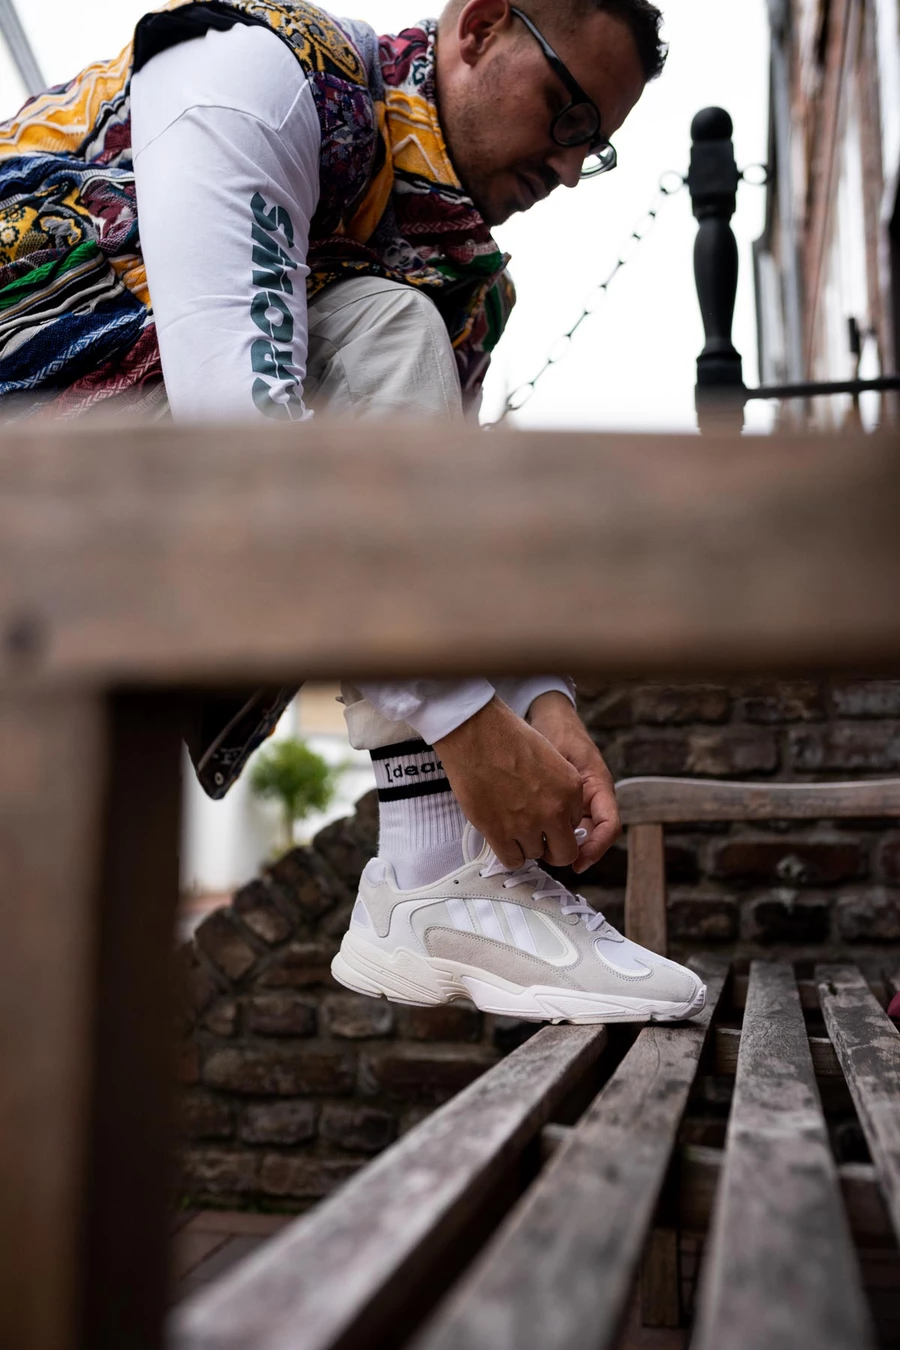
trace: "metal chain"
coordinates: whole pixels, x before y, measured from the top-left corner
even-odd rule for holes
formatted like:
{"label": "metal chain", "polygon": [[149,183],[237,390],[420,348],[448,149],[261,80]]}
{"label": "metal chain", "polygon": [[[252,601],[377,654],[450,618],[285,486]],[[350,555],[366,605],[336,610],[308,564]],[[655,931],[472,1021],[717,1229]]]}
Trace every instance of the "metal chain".
{"label": "metal chain", "polygon": [[[532,397],[538,383],[550,368],[558,364],[568,354],[575,334],[587,318],[591,316],[617,274],[631,261],[639,246],[651,231],[667,199],[681,191],[688,181],[678,171],[670,170],[661,176],[657,193],[650,206],[631,233],[625,247],[606,278],[592,288],[585,299],[581,313],[574,323],[554,343],[543,365],[532,378],[519,386],[509,395],[499,416],[494,421],[483,424],[487,430],[498,426],[513,412],[519,411]],[[677,185],[670,186],[671,182],[677,179]]]}

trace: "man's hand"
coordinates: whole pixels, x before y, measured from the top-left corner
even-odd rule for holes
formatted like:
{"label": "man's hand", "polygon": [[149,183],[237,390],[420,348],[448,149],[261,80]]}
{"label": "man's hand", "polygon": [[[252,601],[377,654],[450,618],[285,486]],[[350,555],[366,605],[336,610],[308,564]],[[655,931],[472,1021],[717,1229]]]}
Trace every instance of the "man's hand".
{"label": "man's hand", "polygon": [[583,786],[580,771],[541,734],[521,719],[496,697],[460,727],[434,744],[465,817],[483,834],[501,862],[508,867],[520,866],[524,859],[540,858],[561,866],[572,864],[580,854],[574,832],[583,815]]}
{"label": "man's hand", "polygon": [[596,863],[620,836],[621,826],[612,776],[569,699],[559,692],[550,692],[535,699],[528,713],[528,720],[579,773],[582,794],[583,826],[589,833],[579,851],[573,868],[578,874]]}

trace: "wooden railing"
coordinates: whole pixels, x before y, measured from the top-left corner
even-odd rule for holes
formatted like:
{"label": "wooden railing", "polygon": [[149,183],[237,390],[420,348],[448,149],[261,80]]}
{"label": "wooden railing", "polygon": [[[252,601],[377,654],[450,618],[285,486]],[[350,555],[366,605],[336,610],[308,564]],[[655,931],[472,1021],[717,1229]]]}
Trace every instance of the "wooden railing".
{"label": "wooden railing", "polygon": [[[3,432],[0,446],[0,885],[4,923],[0,976],[0,1345],[23,1350],[147,1350],[160,1346],[165,1298],[174,979],[171,947],[178,888],[181,696],[186,688],[235,682],[360,675],[539,671],[549,663],[603,675],[747,671],[898,669],[900,653],[900,454],[891,437],[787,440],[481,433],[318,426],[277,430],[78,429]],[[589,1054],[600,1032],[567,1037],[568,1055]]]}

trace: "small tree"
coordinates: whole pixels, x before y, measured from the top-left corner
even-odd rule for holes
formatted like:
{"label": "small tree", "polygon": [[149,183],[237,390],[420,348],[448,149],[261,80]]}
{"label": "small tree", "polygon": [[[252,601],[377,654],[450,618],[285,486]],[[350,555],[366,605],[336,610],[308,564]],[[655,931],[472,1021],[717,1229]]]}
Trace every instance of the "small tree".
{"label": "small tree", "polygon": [[258,796],[278,801],[282,810],[285,852],[294,846],[294,825],[315,811],[326,809],[334,798],[341,767],[330,767],[324,759],[299,739],[285,737],[259,752],[252,770],[250,783],[252,791]]}

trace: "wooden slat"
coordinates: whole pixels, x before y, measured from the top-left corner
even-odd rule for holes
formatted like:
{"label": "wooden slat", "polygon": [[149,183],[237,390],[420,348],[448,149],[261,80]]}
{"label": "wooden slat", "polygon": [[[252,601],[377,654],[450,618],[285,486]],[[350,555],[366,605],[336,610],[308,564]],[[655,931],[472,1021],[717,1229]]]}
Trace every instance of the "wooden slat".
{"label": "wooden slat", "polygon": [[72,1350],[76,1343],[76,1308],[81,1285],[80,1234],[91,1061],[89,1036],[94,893],[100,816],[103,802],[103,715],[100,701],[78,694],[0,696],[0,908],[3,935],[0,970],[0,1345],[18,1350]]}
{"label": "wooden slat", "polygon": [[[695,1145],[685,1145],[679,1150],[675,1163],[677,1178],[677,1210],[680,1226],[684,1230],[703,1233],[709,1227],[712,1217],[716,1193],[724,1163],[724,1150]],[[853,1163],[838,1165],[838,1179],[851,1231],[857,1244],[881,1244],[892,1239],[893,1231],[878,1185],[874,1169],[870,1164]]]}
{"label": "wooden slat", "polygon": [[[798,979],[797,984],[802,1008],[818,1017],[821,1013],[818,989],[815,981],[811,979]],[[745,1007],[748,985],[748,975],[735,974],[732,978],[732,1004],[735,1010],[741,1010]],[[881,980],[869,979],[869,986],[877,1001],[885,1007],[891,996],[886,986]]]}
{"label": "wooden slat", "polygon": [[861,973],[853,966],[821,966],[815,969],[824,1021],[851,1092],[896,1233],[900,1239],[900,1034],[874,997]]}
{"label": "wooden slat", "polygon": [[7,428],[0,436],[0,678],[74,676],[117,680],[263,680],[283,678],[542,670],[550,651],[561,668],[641,673],[897,666],[900,661],[900,462],[891,435],[741,439],[512,432],[483,433],[452,428],[326,426],[193,429],[181,427]]}
{"label": "wooden slat", "polygon": [[699,1350],[796,1350],[797,1345],[814,1345],[819,1350],[864,1350],[874,1344],[813,1071],[801,1008],[792,970],[788,964],[755,962],[752,966],[734,1096],[726,1141],[725,1164],[710,1238],[706,1245],[694,1346]]}
{"label": "wooden slat", "polygon": [[715,821],[748,821],[778,819],[818,820],[823,819],[900,816],[900,778],[854,782],[814,784],[736,782],[658,777],[639,777],[620,781],[616,786],[617,798],[623,823],[629,825],[648,823],[697,823]]}
{"label": "wooden slat", "polygon": [[510,1182],[525,1149],[566,1094],[593,1065],[606,1043],[605,1027],[545,1027],[542,1031],[384,1153],[309,1216],[297,1220],[236,1272],[193,1298],[175,1314],[171,1344],[174,1350],[325,1350],[339,1345],[344,1350],[398,1342],[408,1307],[430,1289],[441,1289],[466,1253],[469,1230],[499,1186]]}
{"label": "wooden slat", "polygon": [[630,827],[627,834],[628,860],[625,905],[625,927],[628,938],[664,956],[667,951],[667,927],[664,837],[662,826],[653,824],[641,824]]}
{"label": "wooden slat", "polygon": [[704,1013],[687,1024],[647,1027],[572,1133],[564,1140],[542,1174],[434,1319],[414,1341],[415,1350],[581,1350],[604,1350],[613,1343],[627,1303],[680,1120],[724,980],[725,967],[711,963],[705,968],[710,997]]}
{"label": "wooden slat", "polygon": [[[736,1073],[740,1048],[741,1032],[734,1028],[716,1027],[714,1033],[715,1073],[724,1076],[732,1076]],[[844,1078],[832,1044],[828,1038],[811,1036],[807,1038],[815,1074],[817,1078]]]}

